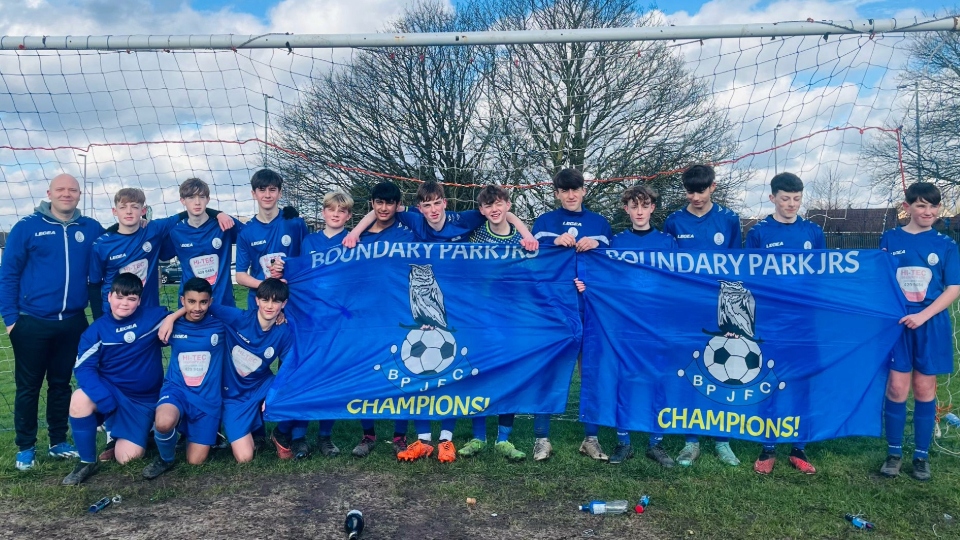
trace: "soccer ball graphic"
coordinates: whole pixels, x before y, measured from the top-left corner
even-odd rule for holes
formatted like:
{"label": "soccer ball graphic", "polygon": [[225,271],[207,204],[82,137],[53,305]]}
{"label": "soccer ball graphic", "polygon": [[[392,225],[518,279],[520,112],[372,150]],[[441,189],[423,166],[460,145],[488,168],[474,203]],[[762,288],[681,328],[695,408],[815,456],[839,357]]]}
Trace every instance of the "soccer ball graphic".
{"label": "soccer ball graphic", "polygon": [[758,376],[761,370],[762,356],[761,350],[756,343],[741,337],[714,336],[709,342],[704,352],[704,365],[710,374],[720,382],[731,385],[742,385],[750,383]]}
{"label": "soccer ball graphic", "polygon": [[408,333],[401,347],[401,359],[407,369],[414,375],[431,375],[440,373],[450,366],[455,359],[456,345],[454,337],[447,331],[437,328],[438,329],[426,330],[414,329]]}

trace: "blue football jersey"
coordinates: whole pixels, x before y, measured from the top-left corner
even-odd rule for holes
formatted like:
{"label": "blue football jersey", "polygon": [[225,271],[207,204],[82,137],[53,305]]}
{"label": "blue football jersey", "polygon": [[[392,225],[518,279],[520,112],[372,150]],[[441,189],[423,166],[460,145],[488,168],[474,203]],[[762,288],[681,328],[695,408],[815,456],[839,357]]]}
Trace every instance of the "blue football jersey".
{"label": "blue football jersey", "polygon": [[171,353],[164,384],[164,389],[168,385],[181,389],[183,394],[189,402],[210,416],[219,416],[222,400],[222,376],[227,350],[225,327],[221,321],[209,314],[197,322],[191,322],[182,317],[176,321],[169,342]]}
{"label": "blue football jersey", "polygon": [[327,237],[323,231],[319,231],[315,233],[310,234],[304,238],[301,248],[301,254],[305,255],[320,252],[324,252],[331,248],[340,246],[343,240],[348,234],[346,230],[343,230],[332,237]]}
{"label": "blue football jersey", "polygon": [[822,228],[817,224],[797,216],[796,221],[789,224],[779,222],[771,215],[757,223],[747,232],[746,249],[826,249],[826,244]]}
{"label": "blue football jersey", "polygon": [[394,220],[394,224],[381,231],[377,232],[364,231],[360,236],[360,242],[369,243],[382,241],[391,242],[416,242],[418,240],[412,230],[398,220]]}
{"label": "blue football jersey", "polygon": [[912,234],[899,227],[887,231],[881,236],[880,248],[894,255],[898,260],[897,279],[908,305],[921,306],[928,305],[941,295],[946,287],[952,285],[960,285],[960,255],[957,244],[950,238],[932,229],[921,233]]}
{"label": "blue football jersey", "polygon": [[719,204],[713,203],[712,209],[702,216],[698,217],[691,213],[685,207],[670,214],[665,221],[663,230],[675,238],[680,249],[689,250],[707,250],[740,249],[742,245],[742,236],[739,215]]}
{"label": "blue football jersey", "polygon": [[460,212],[447,211],[444,224],[439,232],[430,227],[424,215],[414,208],[410,208],[407,212],[397,212],[396,216],[397,220],[410,229],[419,242],[466,242],[473,231],[484,224],[486,220],[478,210],[471,210]]}
{"label": "blue football jersey", "polygon": [[192,227],[186,219],[178,221],[169,233],[167,244],[174,252],[181,263],[182,275],[178,296],[182,296],[185,282],[194,277],[198,277],[207,280],[213,288],[212,302],[230,306],[235,306],[230,267],[232,260],[233,247],[243,224],[234,219],[234,227],[226,231],[222,231],[217,220],[211,218],[198,227]]}
{"label": "blue football jersey", "polygon": [[273,376],[270,366],[276,360],[285,356],[294,344],[290,324],[274,325],[265,333],[260,326],[257,309],[242,310],[235,308],[213,305],[210,312],[225,324],[229,363],[224,367],[223,374],[224,397],[239,398],[247,395],[272,380]]}
{"label": "blue football jersey", "polygon": [[110,312],[107,299],[113,281],[118,274],[128,272],[137,275],[145,285],[141,299],[141,307],[152,307],[159,306],[159,288],[158,265],[161,248],[170,231],[179,220],[178,215],[151,221],[131,234],[122,234],[118,232],[108,232],[99,237],[94,243],[90,260],[89,283],[102,283],[101,296],[104,315]]}
{"label": "blue football jersey", "polygon": [[559,208],[539,216],[535,221],[531,232],[538,241],[552,245],[557,237],[567,232],[577,240],[585,237],[595,239],[603,246],[609,246],[613,236],[612,229],[606,218],[599,214],[585,209],[579,212],[574,212]]}
{"label": "blue football jersey", "polygon": [[[285,219],[280,214],[269,223],[264,223],[255,217],[246,224],[237,237],[236,272],[246,272],[255,279],[262,280],[269,276],[271,261],[279,257],[298,257],[301,253],[301,243],[308,233],[305,222],[301,218]],[[256,290],[250,289],[248,293],[248,307],[255,308]]]}
{"label": "blue football jersey", "polygon": [[645,231],[638,231],[631,228],[623,231],[614,236],[609,247],[620,249],[629,249],[667,251],[673,251],[678,249],[678,245],[675,239],[670,235],[651,227],[651,228]]}
{"label": "blue football jersey", "polygon": [[160,324],[169,313],[166,309],[158,307],[145,307],[141,305],[131,316],[118,320],[109,312],[95,321],[82,334],[74,372],[78,385],[97,405],[100,412],[106,414],[115,409],[116,404],[110,389],[106,383],[129,397],[140,400],[156,400],[163,380],[163,369],[161,353],[162,344],[157,334]]}

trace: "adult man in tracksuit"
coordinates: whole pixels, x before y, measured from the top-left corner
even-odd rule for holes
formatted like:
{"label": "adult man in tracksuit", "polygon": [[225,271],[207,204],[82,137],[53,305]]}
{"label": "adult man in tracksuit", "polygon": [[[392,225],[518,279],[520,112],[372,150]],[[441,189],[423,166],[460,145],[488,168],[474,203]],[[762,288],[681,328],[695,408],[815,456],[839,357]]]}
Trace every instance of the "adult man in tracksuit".
{"label": "adult man in tracksuit", "polygon": [[80,336],[88,325],[84,310],[88,302],[87,277],[93,242],[105,231],[98,222],[82,215],[77,209],[81,194],[79,182],[69,174],[60,174],[51,181],[47,194],[50,200],[42,202],[33,214],[20,220],[10,231],[0,266],[0,312],[14,350],[16,394],[14,408],[17,452],[16,467],[20,470],[29,470],[35,466],[39,395],[45,376],[47,381],[47,418],[50,446],[47,454],[56,458],[77,458],[75,447],[67,441],[68,410],[71,393],[71,376]]}

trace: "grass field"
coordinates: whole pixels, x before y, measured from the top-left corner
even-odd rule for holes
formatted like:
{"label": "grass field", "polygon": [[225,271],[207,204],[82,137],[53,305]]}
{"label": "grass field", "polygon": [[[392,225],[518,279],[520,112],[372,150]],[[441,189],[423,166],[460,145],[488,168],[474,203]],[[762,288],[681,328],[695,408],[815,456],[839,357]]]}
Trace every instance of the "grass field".
{"label": "grass field", "polygon": [[[357,505],[368,516],[368,538],[851,538],[864,533],[878,538],[960,538],[960,459],[938,450],[931,453],[934,481],[923,485],[904,475],[891,481],[875,474],[886,452],[880,439],[852,438],[809,445],[808,453],[820,472],[806,477],[788,466],[785,446],[772,476],[761,477],[750,469],[759,445],[733,440],[733,447],[744,463],[737,469],[721,464],[706,441],[702,458],[692,468],[664,470],[641,456],[647,437],[634,434],[638,457],[618,466],[591,461],[576,452],[584,432],[577,421],[578,381],[574,383],[567,413],[553,422],[554,457],[548,462],[509,464],[489,452],[444,466],[433,460],[399,465],[385,442],[366,460],[349,457],[350,448],[359,440],[360,428],[356,422],[337,423],[333,438],[344,454],[331,460],[316,456],[304,462],[280,462],[272,451],[261,452],[251,464],[238,465],[226,454],[199,468],[182,465],[152,483],[139,479],[145,460],[123,467],[111,463],[81,488],[63,488],[57,485],[73,464],[42,459],[36,470],[21,474],[14,469],[13,431],[0,432],[0,496],[6,503],[0,513],[9,522],[4,534],[19,536],[51,535],[162,538],[197,537],[302,537],[339,538],[338,528],[349,506]],[[632,505],[641,494],[650,494],[653,503],[645,514],[601,517],[579,514],[575,505],[594,499],[627,499]],[[521,450],[532,453],[532,419],[518,417],[513,438]],[[122,494],[124,503],[95,516],[84,515],[88,505],[105,495]],[[870,533],[859,532],[842,518],[847,513],[862,513],[878,527]],[[960,436],[947,431],[940,441],[944,447],[960,453]],[[469,420],[459,422],[454,441],[461,445],[470,438]],[[614,430],[603,428],[599,438],[609,452],[615,444]],[[941,389],[943,400],[959,389],[955,377]],[[674,456],[683,444],[679,436],[665,441]],[[381,441],[393,430],[390,422],[377,423]],[[3,380],[0,388],[11,402],[12,384]],[[466,496],[479,500],[474,508],[464,504]],[[193,520],[168,518],[183,513],[193,516]],[[489,419],[488,434],[495,434],[494,419]],[[40,445],[47,444],[42,429]]]}

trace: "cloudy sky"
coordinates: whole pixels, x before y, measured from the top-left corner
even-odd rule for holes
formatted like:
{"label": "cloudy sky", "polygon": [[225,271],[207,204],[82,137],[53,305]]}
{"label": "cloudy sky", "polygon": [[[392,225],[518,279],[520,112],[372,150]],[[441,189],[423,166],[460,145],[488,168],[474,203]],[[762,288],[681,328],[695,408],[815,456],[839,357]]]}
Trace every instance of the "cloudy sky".
{"label": "cloudy sky", "polygon": [[[61,169],[79,175],[86,158],[94,216],[109,223],[109,194],[121,185],[142,185],[161,216],[177,210],[176,181],[189,175],[212,176],[218,206],[233,213],[250,214],[254,210],[242,185],[261,155],[258,144],[176,143],[191,140],[239,141],[262,135],[263,94],[274,96],[270,112],[295,101],[295,87],[313,72],[349,56],[317,50],[289,59],[284,51],[263,51],[243,56],[222,53],[168,54],[69,53],[48,55],[0,53],[0,145],[33,150],[0,150],[0,229],[6,229],[44,197],[45,179]],[[679,48],[697,74],[714,78],[715,99],[727,106],[738,123],[741,154],[771,148],[774,133],[779,131],[779,142],[798,140],[777,154],[777,167],[799,171],[805,178],[822,177],[824,163],[847,180],[863,204],[884,205],[883,197],[870,193],[864,171],[855,162],[861,134],[834,134],[802,139],[820,129],[890,124],[893,104],[910,97],[896,88],[896,76],[886,69],[902,63],[902,41],[892,39],[863,44],[854,39],[821,45],[815,37],[789,42],[789,51],[738,39]],[[377,32],[398,15],[409,0],[159,1],[25,1],[0,3],[0,27],[4,36],[41,35],[173,34],[354,33]],[[814,19],[902,18],[946,13],[941,4],[930,0],[825,1],[684,0],[660,3],[657,8],[668,23],[680,25],[719,24]],[[763,188],[759,183],[743,194],[743,212],[750,214],[765,212]],[[771,151],[744,162],[765,176],[775,167]],[[93,148],[84,159],[76,149],[40,150],[36,147],[80,147],[103,142],[134,144]],[[135,146],[146,139],[174,141],[165,145]]]}

